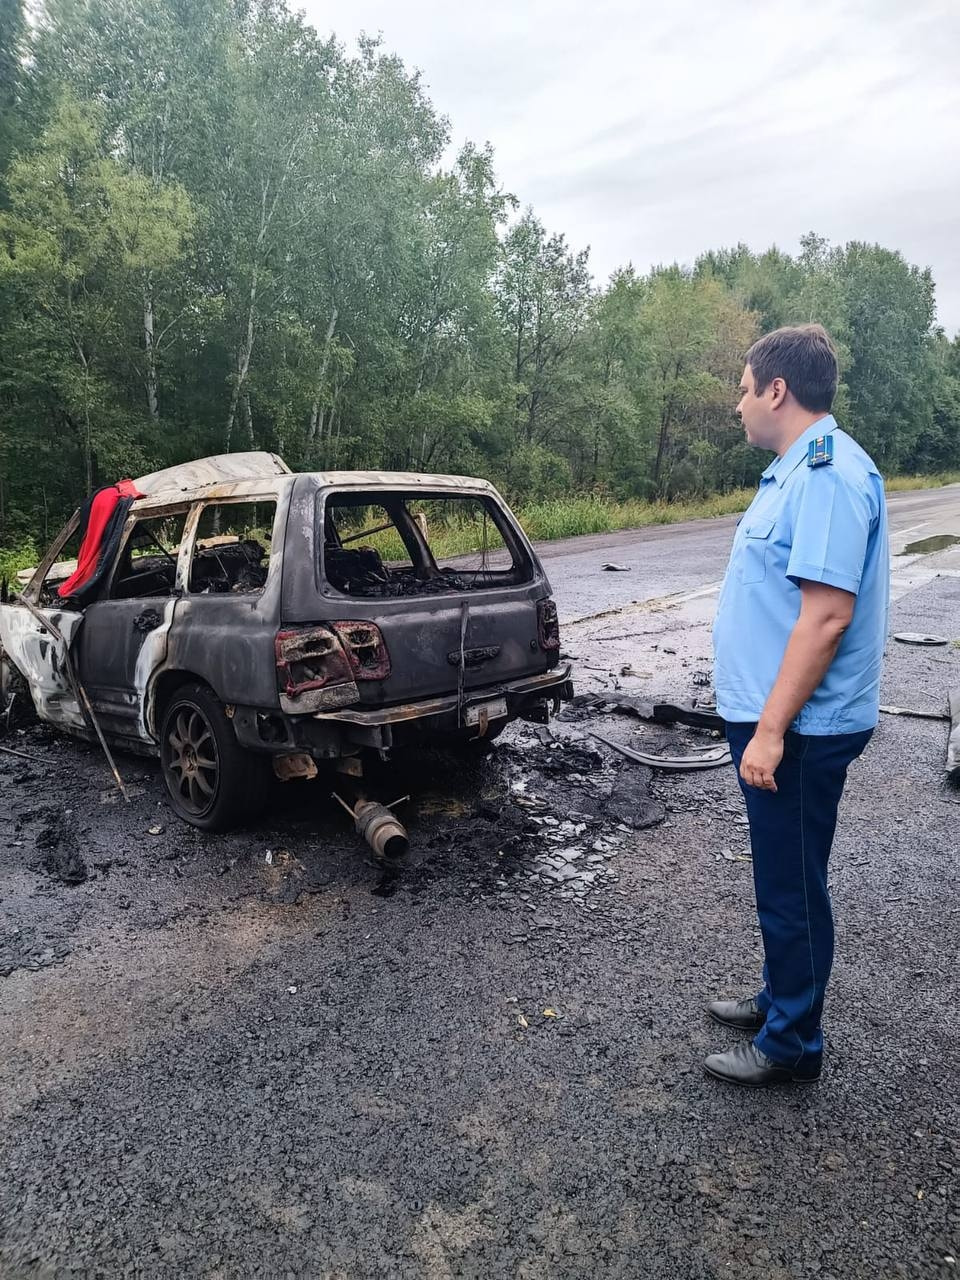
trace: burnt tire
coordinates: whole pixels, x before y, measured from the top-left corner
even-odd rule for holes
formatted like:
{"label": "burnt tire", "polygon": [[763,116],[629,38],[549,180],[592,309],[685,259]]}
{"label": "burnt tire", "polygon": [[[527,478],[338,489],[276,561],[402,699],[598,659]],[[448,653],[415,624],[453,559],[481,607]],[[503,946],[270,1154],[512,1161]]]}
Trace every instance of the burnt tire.
{"label": "burnt tire", "polygon": [[261,813],[267,801],[270,776],[267,758],[251,752],[240,746],[222,705],[209,688],[200,684],[189,684],[176,689],[164,709],[160,738],[160,762],[170,803],[177,815],[192,825],[206,831],[225,831],[252,821]]}

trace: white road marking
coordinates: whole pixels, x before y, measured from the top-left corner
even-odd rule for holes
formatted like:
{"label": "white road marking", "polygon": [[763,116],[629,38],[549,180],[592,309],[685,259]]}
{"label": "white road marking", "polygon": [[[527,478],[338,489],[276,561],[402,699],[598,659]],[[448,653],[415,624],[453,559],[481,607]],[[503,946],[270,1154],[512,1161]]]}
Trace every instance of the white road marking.
{"label": "white road marking", "polygon": [[921,523],[904,529],[891,530],[891,533],[895,532],[897,537],[902,538],[909,534],[920,530],[927,527],[932,522],[928,521],[925,521]]}

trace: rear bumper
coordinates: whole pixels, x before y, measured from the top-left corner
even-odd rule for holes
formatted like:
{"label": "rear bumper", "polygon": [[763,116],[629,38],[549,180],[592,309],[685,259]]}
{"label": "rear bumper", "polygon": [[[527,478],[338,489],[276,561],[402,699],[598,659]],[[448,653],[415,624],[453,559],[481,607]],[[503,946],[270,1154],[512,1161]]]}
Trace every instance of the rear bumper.
{"label": "rear bumper", "polygon": [[[436,698],[420,700],[395,706],[366,710],[347,708],[313,714],[313,720],[371,728],[417,722],[439,721],[433,728],[454,730],[459,727],[458,698],[456,693]],[[571,667],[568,663],[540,675],[471,690],[463,695],[462,706],[463,710],[502,698],[506,701],[508,718],[523,714],[524,706],[532,700],[553,699],[566,702],[574,695],[570,678]]]}
{"label": "rear bumper", "polygon": [[354,755],[365,746],[384,752],[396,746],[455,735],[470,737],[478,736],[478,729],[465,726],[464,719],[468,709],[502,701],[506,704],[506,715],[490,715],[488,723],[491,729],[518,717],[545,723],[561,703],[573,697],[569,662],[543,674],[469,690],[464,695],[460,706],[456,694],[379,708],[364,709],[349,707],[297,716],[238,706],[234,709],[233,724],[239,741],[248,748],[276,755],[304,752],[319,760]]}

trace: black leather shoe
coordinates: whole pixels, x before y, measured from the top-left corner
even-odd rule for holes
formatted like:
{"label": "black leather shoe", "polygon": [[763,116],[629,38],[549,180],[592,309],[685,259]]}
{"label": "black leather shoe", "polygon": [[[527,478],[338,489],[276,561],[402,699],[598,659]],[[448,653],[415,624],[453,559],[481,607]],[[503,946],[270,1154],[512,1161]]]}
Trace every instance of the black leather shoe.
{"label": "black leather shoe", "polygon": [[739,1044],[727,1052],[712,1054],[705,1059],[704,1066],[707,1073],[726,1082],[751,1087],[761,1087],[780,1084],[801,1083],[814,1083],[819,1079],[820,1073],[819,1065],[814,1073],[797,1071],[768,1057],[751,1042]]}
{"label": "black leather shoe", "polygon": [[759,1031],[764,1025],[765,1015],[759,1011],[755,997],[737,1000],[712,1000],[707,1007],[708,1014],[717,1022],[736,1029],[754,1032]]}

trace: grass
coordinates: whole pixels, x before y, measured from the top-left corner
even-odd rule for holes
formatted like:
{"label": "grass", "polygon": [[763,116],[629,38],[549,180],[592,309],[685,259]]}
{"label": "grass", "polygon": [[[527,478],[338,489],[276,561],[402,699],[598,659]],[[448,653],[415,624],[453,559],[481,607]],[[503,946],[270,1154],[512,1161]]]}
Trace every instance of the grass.
{"label": "grass", "polygon": [[[428,524],[428,540],[435,557],[441,560],[480,551],[485,544],[487,551],[494,552],[504,547],[502,538],[493,523],[488,521],[484,530],[483,521],[478,520],[444,523],[435,521]],[[386,530],[358,540],[350,544],[354,547],[368,547],[376,549],[385,563],[409,563],[409,557],[405,547],[397,532],[393,530]],[[341,532],[348,536],[353,530],[345,525]],[[361,532],[358,525],[355,532]]]}
{"label": "grass", "polygon": [[889,477],[885,481],[886,492],[896,492],[941,487],[946,485],[960,483],[960,471],[946,471],[932,475],[913,475]]}
{"label": "grass", "polygon": [[742,511],[750,503],[754,490],[743,489],[698,500],[663,502],[636,500],[617,502],[594,496],[588,496],[537,503],[520,507],[516,513],[528,537],[538,542],[588,534],[674,523],[699,518],[710,518]]}
{"label": "grass", "polygon": [[40,557],[36,547],[28,543],[18,549],[0,547],[0,581],[13,581],[20,570],[34,566],[38,563]]}

